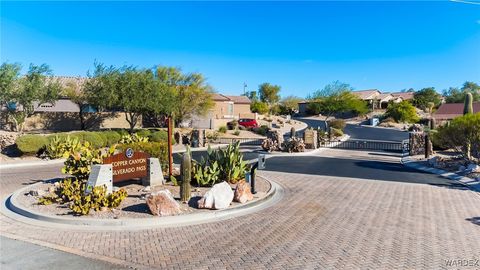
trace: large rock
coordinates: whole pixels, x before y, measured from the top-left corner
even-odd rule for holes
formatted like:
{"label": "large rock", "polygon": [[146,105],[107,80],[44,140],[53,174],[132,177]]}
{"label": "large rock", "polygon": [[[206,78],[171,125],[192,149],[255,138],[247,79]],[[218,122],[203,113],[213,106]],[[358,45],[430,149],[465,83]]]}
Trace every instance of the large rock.
{"label": "large rock", "polygon": [[227,182],[221,182],[223,183],[216,184],[208,191],[205,194],[198,202],[198,208],[215,209],[224,209],[228,208],[230,204],[233,200],[234,194],[230,186]]}
{"label": "large rock", "polygon": [[244,180],[242,180],[238,182],[234,193],[234,201],[242,203],[244,203],[253,199],[253,194],[251,193],[251,189],[249,184]]}
{"label": "large rock", "polygon": [[158,216],[166,216],[175,215],[181,213],[180,207],[177,201],[176,202],[169,190],[161,190],[151,194],[146,197],[146,202],[152,214]]}

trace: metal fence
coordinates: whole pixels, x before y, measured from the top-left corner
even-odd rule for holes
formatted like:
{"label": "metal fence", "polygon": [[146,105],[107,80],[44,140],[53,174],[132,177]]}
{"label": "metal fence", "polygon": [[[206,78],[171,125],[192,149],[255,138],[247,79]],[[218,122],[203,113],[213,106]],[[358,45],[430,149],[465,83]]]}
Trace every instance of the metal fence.
{"label": "metal fence", "polygon": [[234,143],[239,141],[241,145],[261,145],[264,139],[265,138],[217,138],[217,139],[213,141],[209,141],[212,143],[223,144],[229,144]]}
{"label": "metal fence", "polygon": [[408,152],[409,148],[409,144],[407,140],[400,142],[385,141],[363,140],[350,139],[346,141],[325,141],[319,143],[319,147],[324,147],[345,149],[362,150],[380,150],[392,152],[399,152],[403,153]]}

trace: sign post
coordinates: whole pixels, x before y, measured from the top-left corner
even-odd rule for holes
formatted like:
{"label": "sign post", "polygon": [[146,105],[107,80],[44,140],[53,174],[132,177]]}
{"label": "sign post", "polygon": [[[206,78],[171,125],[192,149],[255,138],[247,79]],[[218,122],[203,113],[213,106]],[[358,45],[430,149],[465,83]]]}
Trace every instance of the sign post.
{"label": "sign post", "polygon": [[167,126],[168,140],[167,138],[168,146],[168,157],[169,167],[168,165],[169,171],[169,178],[172,176],[173,172],[173,156],[172,149],[172,122],[173,120],[171,116],[167,118],[168,124],[167,122]]}

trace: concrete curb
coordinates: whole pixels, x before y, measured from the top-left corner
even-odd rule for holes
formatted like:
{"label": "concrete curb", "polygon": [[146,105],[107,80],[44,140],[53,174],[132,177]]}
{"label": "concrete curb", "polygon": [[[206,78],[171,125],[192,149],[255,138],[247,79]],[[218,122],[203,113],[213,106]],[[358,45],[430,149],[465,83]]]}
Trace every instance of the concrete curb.
{"label": "concrete curb", "polygon": [[399,131],[404,132],[408,132],[408,130],[399,129],[390,127],[388,127],[374,126],[362,124],[359,126],[370,128],[384,129],[391,130]]}
{"label": "concrete curb", "polygon": [[45,166],[57,164],[64,163],[65,159],[55,159],[53,160],[45,160],[31,161],[27,161],[25,162],[21,161],[16,163],[6,164],[1,164],[0,167],[1,170],[6,169],[17,168],[26,167],[41,166]]}
{"label": "concrete curb", "polygon": [[471,178],[459,175],[455,173],[446,171],[441,169],[429,167],[424,165],[417,161],[414,161],[410,156],[406,156],[401,159],[401,163],[405,166],[411,168],[422,171],[438,175],[445,178],[456,181],[461,184],[464,185],[474,191],[480,192],[480,181],[476,181],[476,180]]}
{"label": "concrete curb", "polygon": [[13,194],[6,198],[0,207],[0,212],[6,216],[15,220],[32,225],[53,228],[73,230],[99,231],[110,231],[115,230],[119,231],[132,230],[138,230],[154,228],[163,228],[185,226],[214,222],[233,218],[256,212],[267,208],[278,202],[283,196],[283,188],[275,182],[264,178],[271,184],[271,188],[264,197],[248,204],[222,210],[213,210],[206,212],[184,215],[162,217],[119,219],[109,219],[77,218],[47,215],[34,210],[28,209],[18,203],[16,198],[39,183],[25,187],[14,192]]}

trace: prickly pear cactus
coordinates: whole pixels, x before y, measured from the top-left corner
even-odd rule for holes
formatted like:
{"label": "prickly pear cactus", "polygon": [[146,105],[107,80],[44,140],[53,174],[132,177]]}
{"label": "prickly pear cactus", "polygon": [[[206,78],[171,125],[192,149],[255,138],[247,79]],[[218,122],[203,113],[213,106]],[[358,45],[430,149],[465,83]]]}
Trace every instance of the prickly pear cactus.
{"label": "prickly pear cactus", "polygon": [[183,154],[183,158],[182,160],[181,167],[182,183],[180,187],[180,193],[181,201],[183,202],[187,202],[190,200],[191,196],[191,185],[190,183],[192,174],[191,169],[192,171],[190,151],[187,151],[187,152]]}

